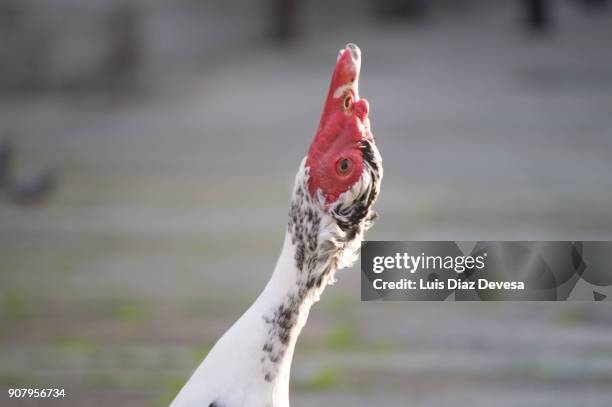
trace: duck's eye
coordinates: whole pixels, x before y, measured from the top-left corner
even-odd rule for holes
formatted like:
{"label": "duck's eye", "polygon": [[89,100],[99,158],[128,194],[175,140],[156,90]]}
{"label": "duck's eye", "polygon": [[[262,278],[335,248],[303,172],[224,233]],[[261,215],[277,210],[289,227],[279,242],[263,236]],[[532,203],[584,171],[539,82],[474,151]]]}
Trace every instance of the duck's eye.
{"label": "duck's eye", "polygon": [[343,176],[347,175],[351,172],[352,168],[352,162],[349,158],[343,158],[337,161],[336,167],[337,173]]}
{"label": "duck's eye", "polygon": [[353,100],[352,95],[348,94],[344,99],[343,102],[343,106],[344,110],[346,110],[350,109],[353,103]]}

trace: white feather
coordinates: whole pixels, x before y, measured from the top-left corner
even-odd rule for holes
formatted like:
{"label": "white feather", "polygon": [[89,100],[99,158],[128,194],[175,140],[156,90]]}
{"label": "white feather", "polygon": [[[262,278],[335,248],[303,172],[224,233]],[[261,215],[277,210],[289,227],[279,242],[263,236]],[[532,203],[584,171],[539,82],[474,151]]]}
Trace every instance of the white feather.
{"label": "white feather", "polygon": [[[304,276],[295,265],[295,247],[290,234],[286,232],[282,250],[271,278],[262,292],[254,303],[217,342],[172,403],[170,407],[208,407],[210,403],[217,401],[222,406],[260,407],[264,406],[289,407],[289,381],[292,358],[297,338],[307,319],[310,308],[319,298],[326,285],[333,283],[335,271],[351,265],[357,258],[363,234],[363,227],[355,239],[347,242],[343,240],[345,234],[328,211],[324,210],[326,204],[321,191],[317,191],[315,202],[311,202],[321,218],[318,241],[327,243],[329,254],[313,273],[324,276],[320,287],[309,292],[299,309],[297,320],[282,358],[274,367],[277,374],[271,382],[265,380],[265,369],[270,367],[262,356],[262,347],[270,335],[269,328],[263,319],[286,300],[287,296],[296,291]],[[352,188],[341,195],[335,205],[348,205],[373,181],[366,170],[363,177]],[[294,189],[294,196],[299,185],[306,186],[309,171],[304,159],[297,174]]]}

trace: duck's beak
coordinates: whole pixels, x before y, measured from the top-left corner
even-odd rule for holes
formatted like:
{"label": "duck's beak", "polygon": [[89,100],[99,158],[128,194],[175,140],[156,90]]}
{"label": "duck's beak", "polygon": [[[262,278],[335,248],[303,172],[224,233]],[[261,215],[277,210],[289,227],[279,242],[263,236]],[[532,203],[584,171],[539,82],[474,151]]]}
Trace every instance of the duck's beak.
{"label": "duck's beak", "polygon": [[331,82],[321,118],[319,127],[321,128],[328,116],[337,111],[341,110],[343,98],[350,92],[354,101],[359,100],[358,87],[358,83],[361,64],[361,51],[356,44],[348,43],[345,48],[339,51],[337,61],[331,78]]}

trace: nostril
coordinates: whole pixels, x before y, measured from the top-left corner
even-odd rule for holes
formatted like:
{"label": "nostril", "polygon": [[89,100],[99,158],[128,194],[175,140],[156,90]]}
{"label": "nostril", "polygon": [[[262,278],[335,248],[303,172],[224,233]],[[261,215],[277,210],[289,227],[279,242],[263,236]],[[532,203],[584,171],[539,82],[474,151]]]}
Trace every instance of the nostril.
{"label": "nostril", "polygon": [[354,109],[355,113],[359,119],[363,121],[368,116],[369,110],[369,104],[366,99],[360,99],[359,101],[355,102]]}

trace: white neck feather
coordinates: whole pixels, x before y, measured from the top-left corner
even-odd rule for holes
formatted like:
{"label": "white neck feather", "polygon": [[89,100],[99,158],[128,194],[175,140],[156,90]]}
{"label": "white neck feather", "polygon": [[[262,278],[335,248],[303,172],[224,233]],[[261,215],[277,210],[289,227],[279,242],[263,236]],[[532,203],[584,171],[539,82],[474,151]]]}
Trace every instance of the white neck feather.
{"label": "white neck feather", "polygon": [[[255,302],[216,344],[174,401],[171,406],[200,406],[231,407],[235,406],[278,407],[289,406],[289,382],[291,363],[298,336],[305,324],[312,304],[318,300],[326,285],[333,282],[336,269],[350,265],[357,255],[366,225],[361,224],[349,239],[337,223],[337,217],[330,215],[321,202],[313,202],[307,192],[308,169],[304,169],[304,160],[296,177],[288,225],[282,250],[271,278]],[[356,191],[350,190],[345,193],[347,199],[353,199]],[[366,180],[358,183],[355,188],[364,188]]]}

